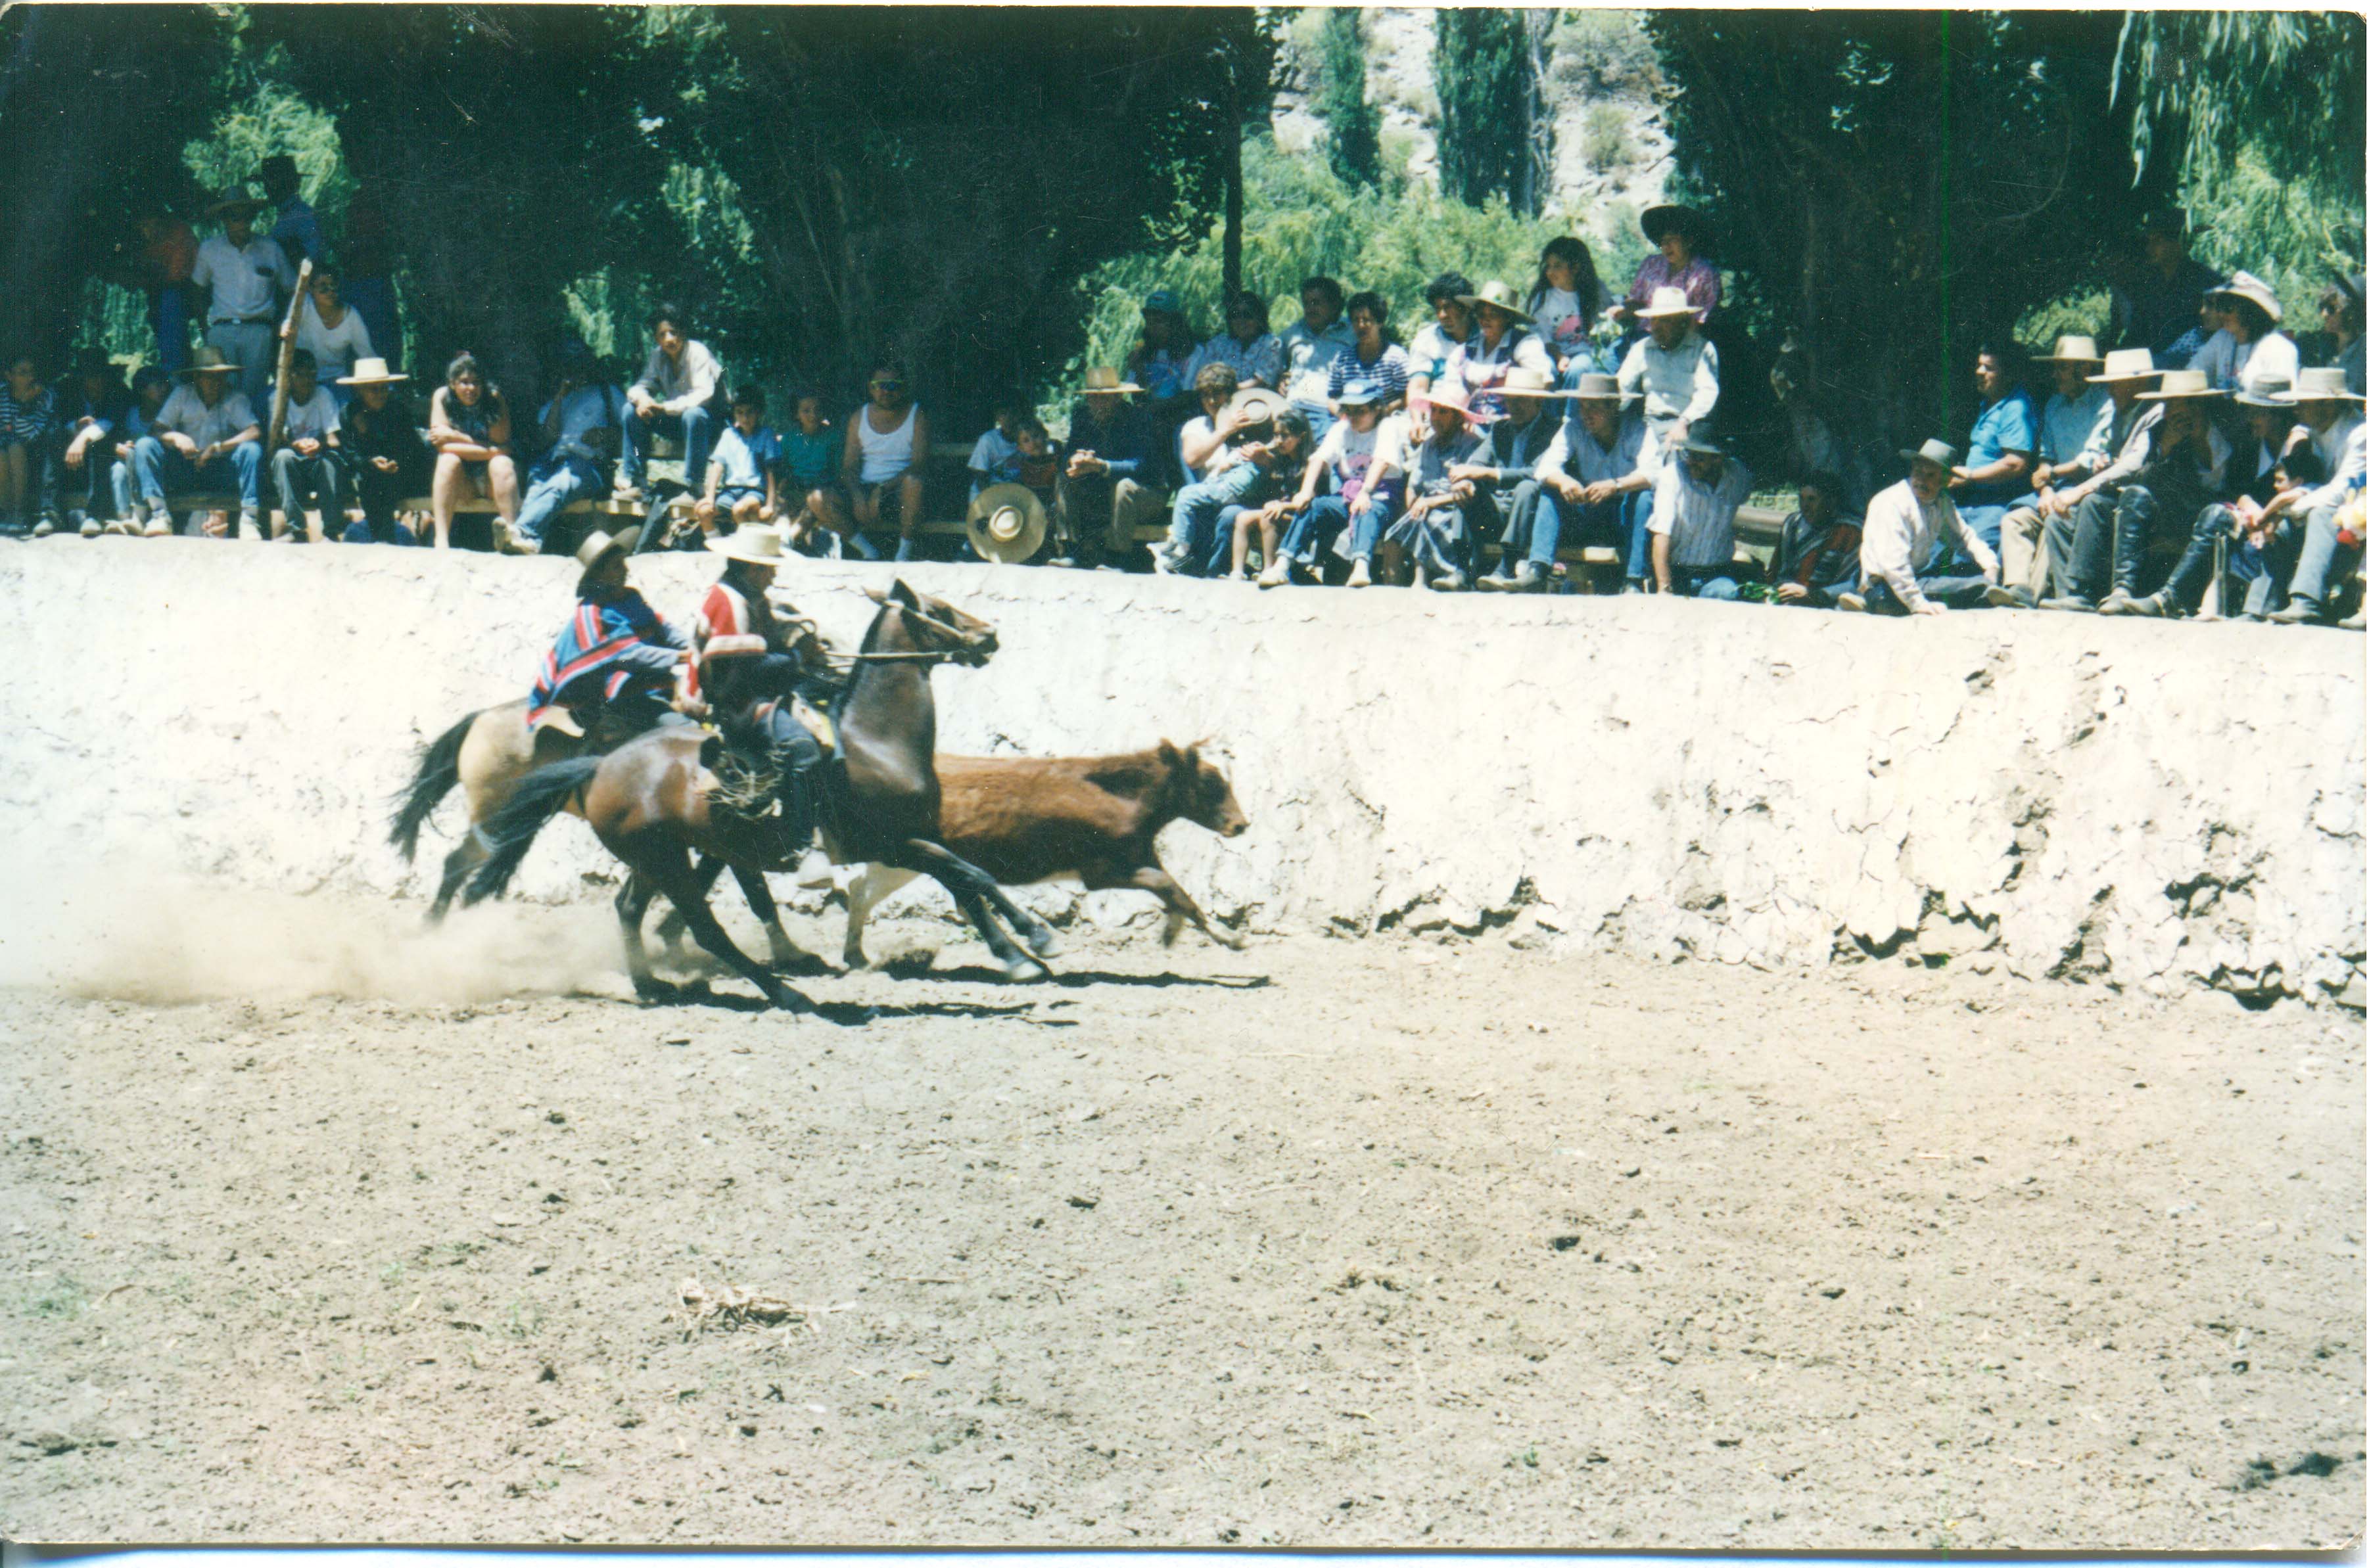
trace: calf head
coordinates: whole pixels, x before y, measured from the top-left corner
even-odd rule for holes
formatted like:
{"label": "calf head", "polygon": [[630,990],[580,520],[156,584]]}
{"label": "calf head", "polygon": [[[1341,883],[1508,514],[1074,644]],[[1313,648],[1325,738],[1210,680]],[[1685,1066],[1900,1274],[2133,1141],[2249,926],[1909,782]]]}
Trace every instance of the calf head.
{"label": "calf head", "polygon": [[1180,749],[1171,741],[1162,740],[1159,749],[1160,759],[1169,771],[1167,798],[1173,816],[1195,823],[1228,839],[1240,835],[1250,824],[1224,773],[1202,753],[1203,741]]}

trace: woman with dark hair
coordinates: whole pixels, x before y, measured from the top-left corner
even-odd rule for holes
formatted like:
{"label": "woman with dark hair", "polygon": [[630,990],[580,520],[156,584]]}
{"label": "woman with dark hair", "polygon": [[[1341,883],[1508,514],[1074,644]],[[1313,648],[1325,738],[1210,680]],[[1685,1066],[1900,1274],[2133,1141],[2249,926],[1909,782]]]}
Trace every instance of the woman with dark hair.
{"label": "woman with dark hair", "polygon": [[2367,275],[2355,274],[2339,277],[2320,295],[2319,304],[2324,328],[2335,343],[2327,362],[2344,372],[2348,389],[2354,393],[2367,392],[2367,355],[2362,355],[2362,346],[2367,346],[2367,339],[2362,338],[2362,308],[2367,308]]}
{"label": "woman with dark hair", "polygon": [[1225,363],[1234,369],[1241,385],[1282,390],[1284,353],[1280,339],[1270,331],[1270,314],[1263,298],[1245,289],[1228,299],[1226,328],[1202,344],[1190,365],[1188,376],[1212,363]]}
{"label": "woman with dark hair", "polygon": [[313,354],[322,384],[331,387],[341,407],[351,400],[350,390],[337,385],[359,360],[380,356],[362,315],[343,299],[340,268],[324,258],[316,261],[310,279],[306,307],[300,313],[295,338],[296,345]]}
{"label": "woman with dark hair", "polygon": [[1566,385],[1576,385],[1568,378],[1587,370],[1616,368],[1598,365],[1590,334],[1608,302],[1588,246],[1579,238],[1564,235],[1548,242],[1542,254],[1538,276],[1525,305]]}
{"label": "woman with dark hair", "polygon": [[1387,328],[1388,308],[1386,299],[1375,291],[1361,291],[1349,301],[1348,313],[1353,338],[1350,348],[1332,361],[1328,378],[1327,394],[1330,406],[1338,407],[1345,388],[1353,382],[1369,380],[1377,383],[1384,392],[1383,413],[1404,403],[1412,367],[1409,355]]}
{"label": "woman with dark hair", "polygon": [[2240,271],[2206,297],[2206,304],[2216,306],[2223,325],[2200,348],[2187,367],[2204,372],[2212,390],[2256,390],[2263,385],[2293,382],[2300,368],[2298,344],[2279,328],[2282,310],[2269,284],[2250,274]]}
{"label": "woman with dark hair", "polygon": [[475,356],[465,349],[448,364],[444,385],[436,390],[430,402],[428,437],[436,457],[430,490],[436,548],[449,548],[454,513],[460,501],[491,498],[498,512],[491,532],[495,547],[505,553],[530,553],[510,532],[519,510],[518,475],[510,451],[511,418],[504,393],[485,378]]}
{"label": "woman with dark hair", "polygon": [[842,479],[851,505],[855,532],[846,539],[869,559],[880,559],[878,547],[868,536],[893,526],[898,536],[893,558],[900,562],[915,558],[917,529],[924,519],[923,475],[930,440],[927,417],[912,399],[901,364],[885,357],[870,372],[867,402],[850,417],[842,455]]}
{"label": "woman with dark hair", "polygon": [[1692,208],[1671,204],[1648,209],[1638,221],[1646,239],[1655,246],[1658,254],[1645,257],[1624,300],[1611,310],[1614,317],[1630,321],[1651,301],[1655,288],[1680,288],[1695,309],[1695,324],[1707,326],[1720,305],[1722,289],[1717,268],[1704,254],[1712,249],[1713,237],[1706,217]]}

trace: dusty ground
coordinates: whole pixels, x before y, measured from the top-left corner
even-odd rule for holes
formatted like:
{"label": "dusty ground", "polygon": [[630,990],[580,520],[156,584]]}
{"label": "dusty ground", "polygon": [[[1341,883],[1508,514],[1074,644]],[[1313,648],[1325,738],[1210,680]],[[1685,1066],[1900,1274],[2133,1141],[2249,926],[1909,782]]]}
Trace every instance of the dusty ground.
{"label": "dusty ground", "polygon": [[[2336,1544],[2362,1519],[2362,1033],[2350,1021],[2205,998],[2174,1006],[1883,966],[1805,978],[1387,941],[1266,941],[1241,955],[1144,940],[1070,956],[1066,986],[1003,987],[957,938],[929,979],[825,978],[814,994],[890,1010],[862,1029],[702,1004],[643,1010],[618,999],[599,911],[489,911],[475,967],[381,938],[388,910],[248,903],[171,916],[180,948],[134,934],[87,945],[55,986],[0,991],[6,1108],[0,1224],[12,1260],[0,1305],[0,1529],[11,1538],[551,1540],[2222,1549]],[[787,1296],[811,1314],[782,1328],[687,1328],[675,1292],[687,1278]],[[495,958],[558,992],[502,999]],[[227,1000],[285,982],[347,996]],[[889,923],[890,942],[946,942],[943,927]]]}

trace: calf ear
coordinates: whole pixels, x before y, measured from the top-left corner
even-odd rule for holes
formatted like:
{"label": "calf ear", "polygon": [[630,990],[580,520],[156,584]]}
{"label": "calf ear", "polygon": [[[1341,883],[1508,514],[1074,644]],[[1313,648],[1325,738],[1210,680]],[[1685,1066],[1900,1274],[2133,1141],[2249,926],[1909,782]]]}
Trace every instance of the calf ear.
{"label": "calf ear", "polygon": [[1180,770],[1183,765],[1183,757],[1172,740],[1162,739],[1159,744],[1158,752],[1161,761],[1171,770]]}
{"label": "calf ear", "polygon": [[876,604],[884,604],[888,602],[888,593],[874,586],[865,585],[861,591]]}

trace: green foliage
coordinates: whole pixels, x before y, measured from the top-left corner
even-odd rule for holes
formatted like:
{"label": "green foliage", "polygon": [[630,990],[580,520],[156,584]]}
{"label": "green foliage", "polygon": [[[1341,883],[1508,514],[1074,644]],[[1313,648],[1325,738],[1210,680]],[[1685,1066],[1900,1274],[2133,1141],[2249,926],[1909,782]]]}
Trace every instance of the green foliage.
{"label": "green foliage", "polygon": [[1599,103],[1591,106],[1585,114],[1582,150],[1589,165],[1602,173],[1632,164],[1637,150],[1627,131],[1627,114],[1615,104]]}
{"label": "green foliage", "polygon": [[234,41],[216,93],[227,107],[214,118],[206,132],[185,142],[180,159],[201,189],[211,193],[249,190],[265,158],[285,152],[297,162],[300,194],[317,209],[324,225],[334,231],[343,215],[354,185],[345,167],[335,118],[305,98],[289,83],[289,62],[283,49],[255,49],[243,38]]}
{"label": "green foliage", "polygon": [[2184,182],[2181,200],[2209,226],[2193,242],[2193,253],[2220,270],[2248,269],[2272,285],[2286,310],[2285,325],[2292,330],[2311,330],[2317,325],[2313,301],[2336,275],[2359,271],[2361,261],[2362,194],[2355,190],[2344,197],[2319,181],[2282,179],[2271,172],[2270,159],[2258,143],[2246,142],[2231,159],[2210,158]]}
{"label": "green foliage", "polygon": [[1367,99],[1365,57],[1362,11],[1351,6],[1323,9],[1319,38],[1320,85],[1310,101],[1329,127],[1328,154],[1332,170],[1348,183],[1372,185],[1381,177],[1379,117]]}
{"label": "green foliage", "polygon": [[2083,287],[2025,310],[2013,326],[2014,340],[2041,353],[2050,352],[2056,340],[2067,334],[2081,334],[2103,340],[2109,336],[2112,298],[2106,289]]}
{"label": "green foliage", "polygon": [[1529,158],[1530,90],[1526,37],[1521,13],[1496,8],[1441,8],[1434,13],[1433,75],[1441,105],[1438,141],[1442,179],[1448,195],[1476,206],[1493,197],[1513,198],[1529,187],[1524,177]]}
{"label": "green foliage", "polygon": [[1649,94],[1660,85],[1658,56],[1643,23],[1645,13],[1630,10],[1574,8],[1564,11],[1550,38],[1555,74],[1567,85],[1596,94]]}

